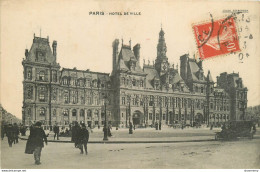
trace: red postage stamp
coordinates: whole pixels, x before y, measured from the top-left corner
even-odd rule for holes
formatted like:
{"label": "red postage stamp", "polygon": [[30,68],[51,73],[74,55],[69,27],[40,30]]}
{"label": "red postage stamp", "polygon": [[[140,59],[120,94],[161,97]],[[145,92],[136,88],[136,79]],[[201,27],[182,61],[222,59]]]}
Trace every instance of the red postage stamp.
{"label": "red postage stamp", "polygon": [[234,52],[240,51],[239,42],[235,24],[235,21],[233,16],[229,16],[226,18],[214,21],[212,18],[211,22],[195,25],[193,25],[193,29],[195,36],[195,37],[197,44],[200,57],[202,60],[216,56],[222,55]]}

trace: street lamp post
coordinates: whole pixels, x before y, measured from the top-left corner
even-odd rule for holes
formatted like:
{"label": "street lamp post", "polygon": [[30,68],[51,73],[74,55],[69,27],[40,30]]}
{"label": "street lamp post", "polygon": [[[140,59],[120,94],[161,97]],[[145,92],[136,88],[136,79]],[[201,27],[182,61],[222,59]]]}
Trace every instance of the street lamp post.
{"label": "street lamp post", "polygon": [[131,100],[131,95],[128,95],[127,99],[128,97],[128,109],[129,107],[128,111],[129,115],[128,113],[129,121],[129,134],[133,134],[133,126],[131,122],[131,106],[130,108]]}
{"label": "street lamp post", "polygon": [[159,97],[160,113],[159,120],[159,130],[161,130],[161,125],[162,111],[162,97]]}
{"label": "street lamp post", "polygon": [[104,129],[104,134],[103,141],[108,141],[108,130],[107,119],[106,106],[106,102],[107,96],[105,93],[104,98],[104,108],[105,116],[104,127],[103,131]]}

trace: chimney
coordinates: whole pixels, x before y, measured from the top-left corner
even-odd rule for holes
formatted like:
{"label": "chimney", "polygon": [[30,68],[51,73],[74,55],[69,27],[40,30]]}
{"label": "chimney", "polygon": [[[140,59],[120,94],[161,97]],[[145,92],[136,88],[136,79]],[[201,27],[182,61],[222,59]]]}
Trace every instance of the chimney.
{"label": "chimney", "polygon": [[28,49],[25,49],[25,56],[27,59],[28,53]]}
{"label": "chimney", "polygon": [[140,44],[136,44],[133,48],[134,54],[138,62],[139,62],[140,56]]}
{"label": "chimney", "polygon": [[53,50],[53,54],[56,59],[57,51],[56,52],[57,45],[57,41],[54,40],[52,46]]}

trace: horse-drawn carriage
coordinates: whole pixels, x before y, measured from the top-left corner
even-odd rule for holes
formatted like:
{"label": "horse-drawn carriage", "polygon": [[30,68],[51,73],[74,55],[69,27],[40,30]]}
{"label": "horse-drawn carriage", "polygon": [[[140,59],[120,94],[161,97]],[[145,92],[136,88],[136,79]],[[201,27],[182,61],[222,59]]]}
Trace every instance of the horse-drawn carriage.
{"label": "horse-drawn carriage", "polygon": [[227,123],[222,126],[222,131],[220,132],[216,132],[215,139],[216,140],[221,140],[219,139],[228,140],[236,139],[242,137],[246,137],[252,139],[253,139],[253,135],[255,134],[256,130],[255,126],[252,121],[232,121]]}

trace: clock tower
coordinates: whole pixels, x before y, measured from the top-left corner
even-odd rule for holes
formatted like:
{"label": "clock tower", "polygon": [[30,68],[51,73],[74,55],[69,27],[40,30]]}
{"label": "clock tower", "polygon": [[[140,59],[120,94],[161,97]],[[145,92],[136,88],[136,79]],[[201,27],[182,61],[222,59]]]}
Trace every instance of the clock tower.
{"label": "clock tower", "polygon": [[158,72],[160,75],[161,76],[165,74],[166,73],[167,73],[169,66],[168,59],[166,55],[167,49],[167,47],[165,41],[164,34],[165,34],[162,28],[161,29],[159,33],[159,40],[157,46],[157,57],[155,61],[155,67]]}

